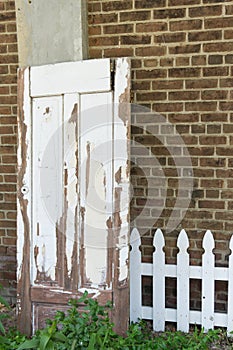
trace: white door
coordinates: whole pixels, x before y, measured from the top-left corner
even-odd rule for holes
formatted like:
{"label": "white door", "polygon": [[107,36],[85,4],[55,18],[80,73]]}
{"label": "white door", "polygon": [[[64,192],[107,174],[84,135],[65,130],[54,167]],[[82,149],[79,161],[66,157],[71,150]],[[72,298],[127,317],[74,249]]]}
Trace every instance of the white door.
{"label": "white door", "polygon": [[19,325],[21,330],[27,333],[39,327],[58,309],[66,308],[67,302],[71,297],[79,297],[86,289],[91,297],[97,297],[101,303],[112,300],[114,305],[113,318],[117,331],[123,333],[127,327],[129,314],[128,247],[129,225],[129,164],[130,110],[129,106],[130,90],[130,66],[127,57],[114,60],[106,59],[64,63],[20,69],[18,77],[18,125],[19,131],[18,164],[18,291]]}

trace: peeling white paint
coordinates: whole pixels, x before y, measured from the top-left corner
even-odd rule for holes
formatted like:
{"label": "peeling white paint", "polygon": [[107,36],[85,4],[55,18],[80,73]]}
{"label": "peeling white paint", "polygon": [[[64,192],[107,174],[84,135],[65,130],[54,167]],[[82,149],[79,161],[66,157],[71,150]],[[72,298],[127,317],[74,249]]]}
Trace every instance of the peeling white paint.
{"label": "peeling white paint", "polygon": [[97,289],[91,288],[81,288],[79,289],[78,290],[78,291],[84,294],[86,292],[89,294],[94,294],[94,298],[97,298],[100,294],[99,289],[98,291],[98,287]]}
{"label": "peeling white paint", "polygon": [[[81,96],[80,144],[80,171],[81,175],[80,182],[80,196],[81,206],[85,208],[84,240],[86,257],[86,274],[92,286],[104,285],[105,281],[103,281],[103,271],[107,271],[107,231],[106,222],[111,212],[109,214],[109,202],[112,203],[112,93],[103,93],[99,94],[89,94]],[[87,153],[87,145],[89,145],[89,156]]]}
{"label": "peeling white paint", "polygon": [[[23,185],[27,186],[28,191],[24,194],[23,198],[28,201],[27,211],[28,210],[27,214],[30,222],[31,202],[31,140],[31,103],[29,94],[30,76],[30,69],[26,68],[24,71],[24,79],[23,102],[23,110],[24,124],[26,125],[27,131],[26,138],[25,142],[27,146],[26,161],[27,165],[23,179]],[[17,277],[19,282],[21,272],[21,268],[23,259],[24,235],[24,225],[20,205],[18,198],[17,199],[17,231],[18,235],[17,244]],[[22,127],[21,122],[23,121],[18,120],[18,148],[17,152],[18,166],[18,174],[22,166],[23,161],[21,157],[22,155],[22,150],[21,137]],[[18,188],[18,192],[23,189]]]}
{"label": "peeling white paint", "polygon": [[[128,259],[129,251],[128,247],[129,237],[129,224],[128,220],[129,210],[129,191],[130,187],[129,183],[128,162],[130,158],[128,127],[130,120],[130,116],[129,101],[126,101],[124,95],[129,87],[129,82],[130,68],[128,59],[123,58],[119,58],[116,62],[115,90],[114,95],[114,172],[115,175],[120,168],[121,170],[121,177],[118,184],[115,179],[114,186],[116,188],[120,188],[120,212],[121,224],[119,228],[119,233],[117,246],[119,250],[119,281],[125,281],[128,277]],[[121,116],[119,114],[119,109],[121,102],[129,105],[124,109],[125,115]],[[115,229],[118,229],[116,226]]]}
{"label": "peeling white paint", "polygon": [[[61,95],[52,97],[38,98],[33,99],[32,115],[33,121],[33,135],[32,140],[33,146],[33,166],[32,171],[34,178],[38,180],[33,182],[33,232],[37,232],[37,223],[39,223],[39,235],[33,235],[33,246],[38,246],[37,267],[34,260],[32,264],[33,270],[33,285],[37,275],[37,270],[41,272],[45,272],[47,277],[54,281],[55,279],[56,253],[56,225],[58,225],[63,213],[63,194],[62,177],[63,161],[62,130],[61,128],[63,120],[63,103]],[[46,254],[42,253],[46,248]],[[49,118],[46,117],[49,113]]]}
{"label": "peeling white paint", "polygon": [[64,143],[64,166],[67,173],[66,197],[68,210],[67,208],[66,236],[66,254],[68,271],[69,277],[72,269],[72,259],[73,249],[74,243],[77,238],[75,237],[78,224],[75,220],[77,219],[75,215],[76,208],[78,205],[78,180],[76,175],[77,157],[78,156],[76,153],[78,149],[78,123],[79,101],[79,95],[75,93],[73,94],[66,94],[64,97],[64,129],[63,133]]}

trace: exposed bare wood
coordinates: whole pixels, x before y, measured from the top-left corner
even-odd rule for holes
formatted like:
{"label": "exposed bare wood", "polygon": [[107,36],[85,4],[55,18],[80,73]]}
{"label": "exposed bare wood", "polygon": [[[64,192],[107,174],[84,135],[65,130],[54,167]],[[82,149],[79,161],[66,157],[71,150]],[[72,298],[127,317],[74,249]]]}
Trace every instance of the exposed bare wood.
{"label": "exposed bare wood", "polygon": [[114,107],[115,111],[114,116],[114,167],[113,171],[115,176],[114,189],[115,196],[114,199],[114,205],[113,226],[115,246],[114,257],[114,273],[113,290],[114,316],[115,330],[120,334],[124,334],[129,324],[129,268],[128,264],[129,244],[129,182],[129,174],[130,144],[130,119],[131,115],[130,110],[130,59],[118,58],[115,64],[115,73],[114,82],[115,86],[114,97]]}
{"label": "exposed bare wood", "polygon": [[25,184],[25,176],[27,168],[28,152],[29,152],[28,147],[26,142],[28,129],[25,120],[25,107],[25,103],[28,102],[28,91],[25,90],[29,84],[29,69],[20,69],[18,73],[18,152],[19,156],[18,181],[18,185],[17,194],[19,206],[18,215],[18,222],[22,229],[21,234],[18,239],[23,239],[22,260],[19,261],[20,257],[18,255],[18,263],[20,264],[18,274],[18,298],[19,302],[18,307],[18,324],[19,330],[24,332],[29,335],[31,332],[31,311],[30,288],[30,259],[28,258],[30,255],[30,237],[31,231],[30,226],[28,206],[28,199],[25,198],[22,190]]}

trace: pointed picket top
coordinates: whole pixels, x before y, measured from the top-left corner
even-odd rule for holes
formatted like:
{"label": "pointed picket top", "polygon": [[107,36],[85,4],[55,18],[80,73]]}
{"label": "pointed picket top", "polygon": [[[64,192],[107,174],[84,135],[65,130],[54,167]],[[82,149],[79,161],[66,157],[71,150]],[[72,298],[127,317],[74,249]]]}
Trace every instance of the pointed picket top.
{"label": "pointed picket top", "polygon": [[189,298],[190,294],[189,289],[189,255],[187,251],[189,244],[189,240],[187,234],[183,228],[178,236],[177,243],[177,247],[179,248],[179,252],[177,256],[177,329],[184,332],[189,332]]}
{"label": "pointed picket top", "polygon": [[182,229],[178,237],[177,242],[177,246],[179,249],[179,253],[177,254],[182,253],[186,253],[188,248],[189,248],[189,241],[188,236],[185,230],[183,229]]}
{"label": "pointed picket top", "polygon": [[164,245],[165,247],[165,241],[164,236],[161,230],[159,229],[157,229],[154,236],[153,243],[153,244],[156,249],[154,253],[155,254],[159,252],[163,252],[164,254],[163,249]]}
{"label": "pointed picket top", "polygon": [[130,240],[130,244],[132,248],[132,250],[138,250],[141,244],[141,240],[139,232],[136,228],[134,228],[131,233]]}
{"label": "pointed picket top", "polygon": [[229,248],[231,251],[229,257],[229,273],[228,292],[228,313],[227,326],[227,330],[228,336],[233,336],[231,332],[233,331],[233,308],[230,306],[233,305],[233,236],[232,234],[229,244]]}
{"label": "pointed picket top", "polygon": [[142,298],[141,277],[142,264],[141,263],[141,252],[139,249],[141,242],[139,231],[135,228],[131,231],[130,242],[132,249],[130,252],[130,318],[131,322],[137,322],[138,318],[142,318],[142,309],[141,302]]}
{"label": "pointed picket top", "polygon": [[229,249],[231,250],[230,257],[232,255],[233,257],[233,236],[232,234],[229,244]]}
{"label": "pointed picket top", "polygon": [[215,244],[212,232],[209,230],[207,230],[205,234],[203,239],[203,243],[202,245],[205,251],[212,252],[213,248],[214,250]]}

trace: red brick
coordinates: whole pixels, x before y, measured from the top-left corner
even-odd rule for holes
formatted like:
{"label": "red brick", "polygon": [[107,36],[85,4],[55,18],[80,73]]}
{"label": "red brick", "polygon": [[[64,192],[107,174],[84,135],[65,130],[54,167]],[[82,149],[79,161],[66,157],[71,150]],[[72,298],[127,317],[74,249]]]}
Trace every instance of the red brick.
{"label": "red brick", "polygon": [[17,142],[16,136],[2,136],[1,139],[2,145],[6,144],[13,145],[11,144],[16,144]]}
{"label": "red brick", "polygon": [[133,33],[133,24],[117,24],[115,25],[104,25],[103,28],[103,33],[106,34],[113,34],[128,33]]}
{"label": "red brick", "polygon": [[145,93],[138,93],[136,94],[137,100],[138,102],[143,101],[153,101],[157,100],[158,101],[165,100],[167,95],[166,96],[166,92],[147,92]]}
{"label": "red brick", "polygon": [[144,23],[136,23],[136,32],[151,32],[153,33],[162,31],[166,31],[168,27],[168,24],[165,22],[151,22],[147,23],[148,22]]}
{"label": "red brick", "polygon": [[227,99],[227,96],[228,92],[223,90],[206,90],[201,93],[201,98],[204,100],[220,100]]}
{"label": "red brick", "polygon": [[181,18],[185,17],[185,9],[181,8],[177,8],[175,9],[170,9],[158,10],[154,10],[153,15],[154,19],[160,19]]}
{"label": "red brick", "polygon": [[226,140],[227,140],[225,136],[200,136],[199,141],[200,139],[200,144],[203,145],[213,145],[226,144]]}
{"label": "red brick", "polygon": [[135,8],[138,9],[150,8],[154,8],[155,6],[156,5],[156,8],[163,7],[167,6],[166,5],[166,0],[156,0],[156,4],[154,0],[135,0]]}
{"label": "red brick", "polygon": [[203,75],[204,77],[213,76],[227,76],[229,71],[228,68],[229,67],[207,67],[209,68],[205,67],[207,68],[203,68]]}
{"label": "red brick", "polygon": [[126,12],[120,13],[120,22],[132,21],[133,22],[138,21],[142,21],[149,20],[151,17],[151,12],[149,11],[133,11],[129,12]]}
{"label": "red brick", "polygon": [[119,42],[119,38],[115,36],[113,37],[91,37],[89,40],[89,45],[93,47],[104,46],[113,46],[118,44]]}
{"label": "red brick", "polygon": [[96,35],[100,35],[101,33],[101,26],[92,26],[88,28],[88,31],[89,37],[92,36]]}
{"label": "red brick", "polygon": [[233,102],[220,102],[219,105],[219,109],[223,111],[228,111],[232,109],[233,107]]}
{"label": "red brick", "polygon": [[102,10],[108,12],[112,11],[113,12],[118,11],[122,11],[132,9],[133,3],[133,1],[131,0],[125,0],[123,1],[114,1],[102,2]]}
{"label": "red brick", "polygon": [[166,47],[162,46],[146,46],[142,47],[136,48],[135,53],[136,51],[136,56],[161,56],[165,55],[166,49]]}
{"label": "red brick", "polygon": [[210,55],[208,58],[208,63],[211,64],[218,65],[223,63],[223,56],[221,55]]}
{"label": "red brick", "polygon": [[150,79],[161,78],[165,78],[166,76],[166,71],[164,70],[158,69],[155,69],[151,70],[142,70],[136,71],[136,78],[139,79]]}
{"label": "red brick", "polygon": [[171,100],[178,100],[182,101],[187,100],[194,100],[199,99],[200,95],[200,92],[196,91],[189,90],[191,91],[187,91],[177,92],[179,91],[173,92],[169,92],[168,99]]}
{"label": "red brick", "polygon": [[207,43],[203,44],[203,51],[206,52],[231,52],[233,49],[233,42],[220,42],[216,43]]}
{"label": "red brick", "polygon": [[207,125],[207,134],[218,134],[222,133],[222,129],[221,125],[215,124],[213,125]]}
{"label": "red brick", "polygon": [[215,6],[201,6],[197,7],[189,8],[189,16],[192,17],[203,17],[203,18],[207,17],[218,16],[222,15],[222,7],[221,5],[217,5]]}
{"label": "red brick", "polygon": [[197,30],[202,28],[202,20],[183,20],[179,21],[169,21],[169,27],[171,31],[184,31]]}
{"label": "red brick", "polygon": [[93,3],[95,2],[90,3],[89,1],[88,6],[88,13],[91,13],[89,14],[96,12],[100,12],[101,10],[101,3],[99,2]]}
{"label": "red brick", "polygon": [[104,49],[104,57],[116,57],[133,56],[133,49],[131,48],[119,48],[115,47],[117,48],[108,49]]}
{"label": "red brick", "polygon": [[0,42],[3,43],[15,43],[17,40],[16,34],[0,34]]}
{"label": "red brick", "polygon": [[152,88],[155,90],[170,90],[183,89],[183,81],[179,80],[174,80],[168,79],[170,80],[157,80],[152,82]]}
{"label": "red brick", "polygon": [[228,27],[230,28],[232,27],[232,23],[233,17],[226,17],[212,18],[208,18],[208,15],[206,19],[205,17],[204,26],[207,29],[220,28],[224,28]]}
{"label": "red brick", "polygon": [[186,37],[185,33],[165,33],[161,35],[155,35],[154,38],[154,42],[157,43],[165,43],[180,42],[184,42],[186,38]]}
{"label": "red brick", "polygon": [[191,113],[193,114],[184,114],[186,113],[181,114],[175,113],[177,114],[173,114],[169,115],[169,121],[172,123],[183,123],[181,124],[188,123],[197,123],[199,119],[199,115],[197,114]]}
{"label": "red brick", "polygon": [[199,53],[201,50],[201,45],[199,44],[192,45],[184,44],[185,45],[180,45],[172,47],[169,47],[169,54],[173,55],[174,54],[182,54]]}
{"label": "red brick", "polygon": [[[89,58],[93,58],[91,59],[98,58],[102,58],[102,50],[100,49],[89,49]],[[105,57],[107,57],[106,55]]]}
{"label": "red brick", "polygon": [[16,27],[16,23],[10,23],[8,24],[7,25],[7,32],[16,32],[17,28]]}
{"label": "red brick", "polygon": [[218,159],[212,158],[202,158],[204,159],[200,159],[200,166],[203,167],[209,167],[213,168],[220,167],[224,167],[226,163],[226,160],[222,158],[216,158]]}
{"label": "red brick", "polygon": [[160,60],[160,66],[163,67],[173,67],[174,65],[174,58],[168,57],[162,57]]}
{"label": "red brick", "polygon": [[227,114],[225,113],[205,113],[207,114],[202,114],[201,117],[201,121],[204,122],[226,122],[227,120]]}
{"label": "red brick", "polygon": [[0,22],[5,21],[10,21],[15,20],[15,12],[13,11],[9,11],[11,12],[6,12],[0,13]]}
{"label": "red brick", "polygon": [[183,104],[181,103],[177,103],[178,102],[174,103],[157,103],[153,104],[153,110],[156,112],[181,112],[183,109]]}
{"label": "red brick", "polygon": [[112,13],[110,14],[101,14],[89,15],[89,23],[92,24],[99,24],[108,23],[117,22],[118,18],[117,14],[116,13]]}
{"label": "red brick", "polygon": [[[7,52],[10,53],[16,53],[17,55],[18,48],[17,43],[15,44],[8,44],[7,47]],[[14,63],[18,62],[18,56],[13,57],[14,59],[13,63],[14,61]]]}
{"label": "red brick", "polygon": [[206,56],[202,55],[197,55],[199,56],[193,56],[191,59],[192,65],[197,66],[206,65]]}
{"label": "red brick", "polygon": [[178,2],[177,4],[177,0],[168,0],[168,6],[177,6],[179,4],[180,7],[181,6],[196,5],[201,3],[201,0],[179,0],[179,3]]}
{"label": "red brick", "polygon": [[10,1],[8,0],[6,3],[6,9],[7,11],[11,10],[12,11],[13,10],[14,12],[15,8],[15,1]]}
{"label": "red brick", "polygon": [[[9,105],[16,104],[17,102],[17,97],[15,96],[7,96],[3,95],[1,96],[0,94],[0,104],[3,105]],[[1,68],[0,71],[1,73]]]}
{"label": "red brick", "polygon": [[216,111],[217,107],[217,103],[215,102],[189,102],[185,103],[185,110],[188,111]]}
{"label": "red brick", "polygon": [[156,59],[144,59],[143,63],[145,68],[156,67],[158,66],[158,60]]}
{"label": "red brick", "polygon": [[145,44],[151,44],[151,36],[145,35],[129,35],[125,36],[121,36],[120,38],[120,41],[122,45],[130,45]]}
{"label": "red brick", "polygon": [[186,77],[199,77],[200,75],[201,70],[197,68],[173,68],[168,70],[170,71],[168,73],[170,78],[171,77],[183,78]]}
{"label": "red brick", "polygon": [[[16,244],[16,238],[4,237],[3,236],[2,241],[3,245],[15,246]],[[12,272],[12,275],[11,274],[10,279],[14,279],[16,278],[11,276],[16,276],[15,275],[15,272]]]}
{"label": "red brick", "polygon": [[176,57],[175,63],[177,67],[181,66],[186,67],[190,65],[190,58],[188,57]]}
{"label": "red brick", "polygon": [[222,36],[222,32],[220,30],[218,31],[206,31],[192,32],[188,34],[188,40],[189,42],[194,41],[207,41],[220,40]]}

